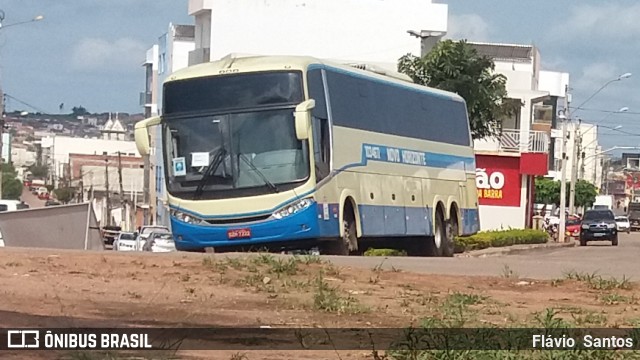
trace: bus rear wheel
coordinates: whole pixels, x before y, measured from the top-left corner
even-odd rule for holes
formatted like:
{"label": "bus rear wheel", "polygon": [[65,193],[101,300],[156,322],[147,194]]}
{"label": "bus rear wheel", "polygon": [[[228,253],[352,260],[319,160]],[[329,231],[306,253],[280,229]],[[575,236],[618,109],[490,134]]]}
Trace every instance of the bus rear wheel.
{"label": "bus rear wheel", "polygon": [[445,220],[443,213],[439,207],[436,213],[433,236],[429,244],[429,255],[438,257],[447,256],[452,256],[454,244],[452,238],[453,231],[449,229],[449,224]]}

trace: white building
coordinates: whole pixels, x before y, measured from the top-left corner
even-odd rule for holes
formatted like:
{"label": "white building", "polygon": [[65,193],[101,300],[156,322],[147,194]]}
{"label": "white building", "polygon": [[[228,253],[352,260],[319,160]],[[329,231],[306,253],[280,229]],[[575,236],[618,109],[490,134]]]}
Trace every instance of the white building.
{"label": "white building", "polygon": [[407,31],[426,38],[428,34],[440,37],[446,33],[448,24],[448,5],[435,3],[431,0],[299,0],[189,0],[188,13],[195,17],[195,50],[189,55],[189,65],[217,60],[231,53],[242,53],[266,55],[304,55],[325,58],[361,61],[377,64],[385,64],[393,70],[397,69],[397,59],[408,53],[419,55],[421,51],[421,43]]}
{"label": "white building", "polygon": [[163,90],[162,85],[169,75],[178,70],[189,66],[189,53],[195,49],[195,27],[191,25],[183,25],[169,24],[168,31],[159,38],[157,70],[158,70],[156,93],[157,105],[158,113],[162,114],[162,102],[161,102]]}
{"label": "white building", "polygon": [[36,163],[36,153],[33,151],[29,151],[26,147],[22,146],[14,145],[11,149],[11,160],[16,168],[24,167],[32,165]]}
{"label": "white building", "polygon": [[[146,91],[141,96],[141,105],[145,105],[145,116],[150,117],[162,113],[162,84],[170,74],[189,65],[189,53],[195,49],[194,37],[195,27],[191,25],[181,25],[169,24],[168,31],[159,38],[159,43],[148,50],[145,63],[146,77]],[[150,130],[150,143],[151,151],[149,159],[150,184],[149,205],[152,216],[152,223],[169,226],[168,208],[164,182],[164,169],[161,138],[161,127],[156,127]]]}
{"label": "white building", "polygon": [[[504,75],[507,79],[506,86],[509,98],[522,105],[515,115],[501,120],[501,135],[496,138],[475,141],[481,231],[512,228],[525,228],[531,226],[535,199],[535,177],[547,175],[553,161],[553,146],[550,139],[552,131],[558,124],[557,113],[564,105],[569,78],[569,74],[541,70],[540,52],[533,46],[529,45],[470,43],[478,52],[494,59],[496,72]],[[497,175],[506,180],[496,190],[487,180]]]}
{"label": "white building", "polygon": [[10,133],[6,132],[5,132],[3,133],[2,134],[2,141],[1,156],[4,164],[5,163],[10,163],[12,160],[11,156],[12,154],[12,137]]}
{"label": "white building", "polygon": [[69,154],[100,155],[108,156],[121,152],[123,156],[140,156],[134,141],[128,141],[97,139],[90,139],[60,136],[43,137],[40,142],[43,150],[43,164],[48,164],[50,167],[50,175],[55,185],[66,175],[65,168],[69,163]]}
{"label": "white building", "polygon": [[[593,124],[574,122],[567,124],[567,133],[568,137],[566,153],[567,157],[567,179],[570,180],[572,165],[577,158],[576,167],[576,178],[580,180],[585,180],[600,188],[602,181],[602,169],[601,158],[602,148],[598,143],[598,126]],[[555,162],[554,166],[556,171],[550,172],[549,176],[555,180],[561,180],[561,152],[562,130],[558,129],[553,132],[557,135],[555,138]],[[577,149],[577,157],[575,156]]]}

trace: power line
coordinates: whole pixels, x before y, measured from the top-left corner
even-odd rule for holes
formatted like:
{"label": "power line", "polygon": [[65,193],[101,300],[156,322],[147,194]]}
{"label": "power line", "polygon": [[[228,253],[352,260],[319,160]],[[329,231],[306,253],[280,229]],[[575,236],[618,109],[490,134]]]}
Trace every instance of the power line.
{"label": "power line", "polygon": [[[584,111],[594,112],[603,113],[618,113],[618,111],[614,111],[601,109],[585,108],[582,108],[579,110]],[[640,115],[640,112],[625,111],[624,114],[629,114]],[[571,107],[571,109],[576,109],[578,108]]]}
{"label": "power line", "polygon": [[18,99],[13,96],[6,93],[4,95],[8,98],[9,98],[26,106],[40,113],[44,114],[48,114],[50,112],[48,112],[30,104]]}

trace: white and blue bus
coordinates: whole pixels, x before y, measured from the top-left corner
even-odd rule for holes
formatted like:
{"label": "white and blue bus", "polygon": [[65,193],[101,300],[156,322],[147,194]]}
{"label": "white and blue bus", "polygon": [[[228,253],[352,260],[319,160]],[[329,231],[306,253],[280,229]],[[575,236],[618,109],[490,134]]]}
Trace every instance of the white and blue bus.
{"label": "white and blue bus", "polygon": [[149,152],[149,126],[162,126],[166,181],[172,228],[178,250],[202,251],[208,248],[280,246],[289,247],[316,244],[324,253],[346,255],[361,252],[365,242],[385,241],[405,245],[413,251],[439,256],[453,256],[454,237],[472,235],[479,231],[478,201],[475,180],[475,162],[466,104],[459,95],[414,84],[409,80],[308,57],[256,56],[224,59],[187,68],[172,74],[163,85],[163,115],[136,123],[136,140],[141,155]]}

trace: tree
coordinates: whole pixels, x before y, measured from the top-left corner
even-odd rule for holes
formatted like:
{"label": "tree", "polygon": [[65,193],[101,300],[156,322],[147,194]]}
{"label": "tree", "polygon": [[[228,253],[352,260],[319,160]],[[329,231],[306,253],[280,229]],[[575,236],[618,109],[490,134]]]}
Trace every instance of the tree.
{"label": "tree", "polygon": [[30,165],[28,169],[35,178],[46,178],[48,175],[48,167],[44,165]]}
{"label": "tree", "polygon": [[560,182],[549,179],[543,178],[536,178],[535,183],[535,202],[545,204],[559,204],[560,200]]}
{"label": "tree", "polygon": [[424,85],[456,93],[465,99],[469,116],[471,131],[474,139],[478,139],[498,135],[501,121],[505,117],[511,115],[523,105],[519,102],[507,98],[506,79],[504,75],[494,73],[495,65],[490,57],[479,55],[475,49],[464,40],[457,42],[448,40],[439,42],[433,50],[423,58],[408,54],[400,58],[398,66],[399,71],[411,77],[415,83]]}
{"label": "tree", "polygon": [[12,200],[18,200],[22,193],[23,185],[21,181],[16,178],[16,172],[14,167],[10,164],[3,163],[1,167],[2,175],[2,198]]}
{"label": "tree", "polygon": [[63,203],[66,204],[74,198],[75,194],[75,189],[70,187],[65,187],[63,188],[55,189],[54,192],[55,195],[58,200]]}
{"label": "tree", "polygon": [[[598,191],[596,186],[584,180],[579,180],[576,182],[575,193],[575,205],[579,207],[591,207],[595,201],[596,196],[598,195]],[[570,189],[570,186],[567,188]]]}
{"label": "tree", "polygon": [[87,110],[87,109],[82,106],[78,106],[80,107],[73,107],[72,110],[72,115],[78,117],[76,116],[81,116],[90,114]]}
{"label": "tree", "polygon": [[[551,204],[559,205],[560,201],[561,185],[560,181],[556,181],[549,179],[541,178],[537,178],[535,182],[535,189],[536,203]],[[576,182],[575,193],[575,206],[580,207],[591,207],[593,204],[598,193],[597,188],[592,184],[584,180],[579,180]],[[566,204],[569,204],[569,202],[571,191],[571,185],[568,181],[567,185],[566,196]]]}

